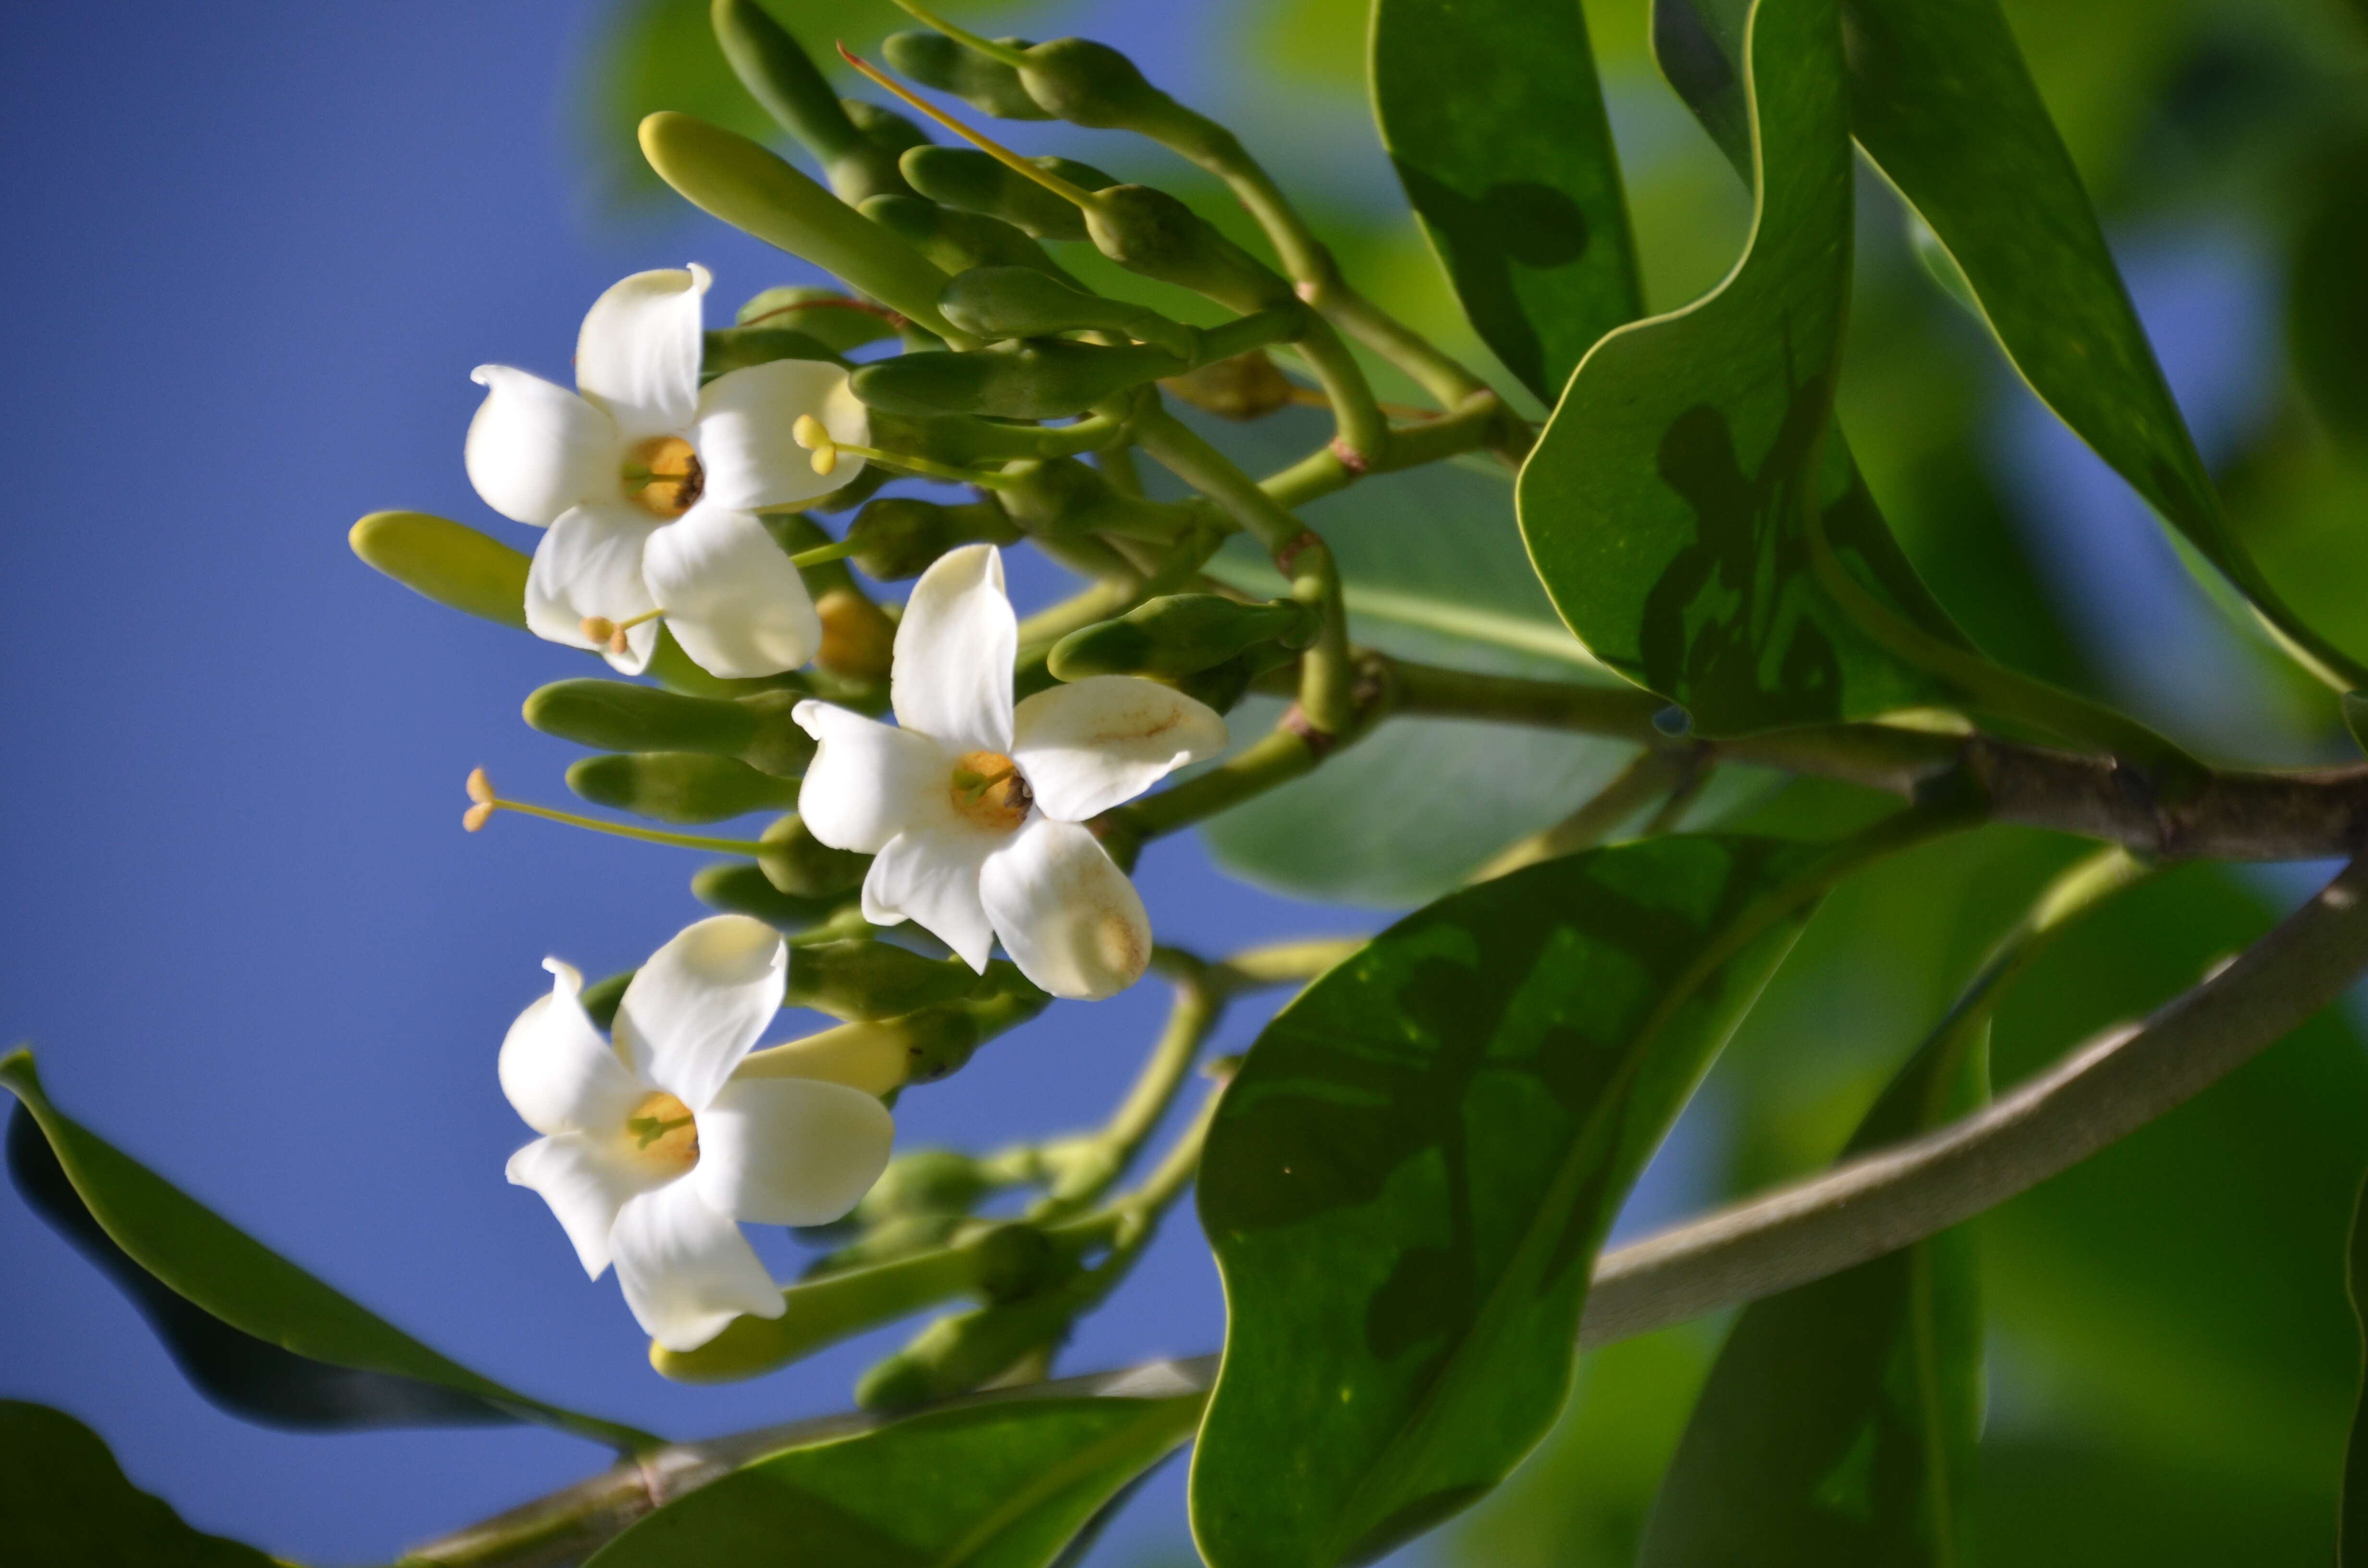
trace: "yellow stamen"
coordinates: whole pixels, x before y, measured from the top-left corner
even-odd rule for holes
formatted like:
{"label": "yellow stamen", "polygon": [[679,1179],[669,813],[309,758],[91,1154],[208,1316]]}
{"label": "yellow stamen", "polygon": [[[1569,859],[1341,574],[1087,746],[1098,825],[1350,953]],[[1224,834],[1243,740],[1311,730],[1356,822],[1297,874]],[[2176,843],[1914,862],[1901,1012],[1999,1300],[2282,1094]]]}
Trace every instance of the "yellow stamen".
{"label": "yellow stamen", "polygon": [[652,515],[668,522],[685,513],[700,499],[704,488],[704,471],[692,446],[678,436],[661,436],[645,440],[634,447],[620,474],[625,493],[638,506]]}
{"label": "yellow stamen", "polygon": [[[1014,170],[1083,210],[1097,210],[1103,205],[1098,196],[1036,165],[917,97],[868,62],[854,54],[841,42],[837,47],[843,58],[854,68],[908,104]],[[943,27],[928,17],[921,17],[934,27]]]}
{"label": "yellow stamen", "polygon": [[754,858],[764,848],[757,842],[669,833],[617,824],[530,803],[504,800],[497,795],[482,767],[470,773],[465,787],[473,805],[464,813],[463,827],[472,833],[481,829],[495,811],[509,811],[621,837],[672,846]]}
{"label": "yellow stamen", "polygon": [[1006,831],[1015,830],[1024,822],[1033,803],[1032,790],[1010,756],[983,751],[965,754],[956,760],[951,776],[950,793],[956,812],[983,826]]}

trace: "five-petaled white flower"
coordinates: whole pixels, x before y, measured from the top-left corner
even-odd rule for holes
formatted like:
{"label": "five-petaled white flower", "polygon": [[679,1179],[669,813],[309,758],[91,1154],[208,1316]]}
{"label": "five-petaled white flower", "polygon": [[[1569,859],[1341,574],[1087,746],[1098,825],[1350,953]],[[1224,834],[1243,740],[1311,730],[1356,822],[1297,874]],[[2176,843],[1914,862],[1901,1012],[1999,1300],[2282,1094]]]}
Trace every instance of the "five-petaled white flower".
{"label": "five-petaled white flower", "polygon": [[636,273],[606,290],[583,321],[575,359],[577,393],[508,366],[480,366],[472,377],[489,390],[468,431],[464,459],[472,482],[488,505],[509,518],[550,528],[534,554],[525,605],[528,626],[545,640],[600,649],[622,674],[641,674],[655,650],[660,616],[692,659],[718,676],[759,676],[797,668],[814,654],[822,633],[814,605],[796,571],[755,513],[809,500],[846,483],[862,465],[845,461],[825,478],[791,436],[799,415],[815,416],[838,443],[863,443],[869,424],[842,371],[826,363],[787,358],[732,370],[701,388],[702,301],[711,275],[696,267]]}
{"label": "five-petaled white flower", "polygon": [[840,1219],[876,1181],[891,1153],[893,1119],[875,1091],[815,1075],[829,1063],[795,1049],[748,1055],[784,998],[788,950],[775,930],[744,915],[721,915],[690,926],[658,950],[630,983],[616,1017],[614,1047],[601,1039],[580,1004],[581,974],[558,960],[546,960],[556,984],[518,1017],[500,1049],[499,1081],[513,1108],[541,1136],[508,1160],[508,1180],[539,1192],[561,1221],[588,1275],[596,1278],[613,1262],[628,1305],[643,1328],[667,1350],[694,1350],[742,1314],[776,1319],[784,1299],[737,1224],[813,1225]]}
{"label": "five-petaled white flower", "polygon": [[1157,682],[1128,676],[1094,676],[1012,700],[1017,631],[996,549],[976,544],[943,555],[916,584],[894,638],[891,691],[896,728],[819,701],[800,702],[793,716],[821,744],[801,788],[800,814],[821,843],[876,855],[860,891],[863,915],[876,924],[915,920],[982,972],[996,937],[1029,980],[1057,996],[1095,999],[1121,991],[1144,972],[1152,945],[1148,921],[1136,890],[1082,823],[1143,792],[1176,767],[1224,749],[1225,721],[1207,705]]}

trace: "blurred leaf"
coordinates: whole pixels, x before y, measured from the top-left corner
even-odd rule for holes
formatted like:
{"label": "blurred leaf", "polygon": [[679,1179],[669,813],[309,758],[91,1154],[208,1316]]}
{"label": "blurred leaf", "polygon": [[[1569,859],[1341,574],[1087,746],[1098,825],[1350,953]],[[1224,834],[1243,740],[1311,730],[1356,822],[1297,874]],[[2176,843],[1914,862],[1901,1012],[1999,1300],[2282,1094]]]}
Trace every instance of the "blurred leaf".
{"label": "blurred leaf", "polygon": [[[1749,1562],[1757,1568],[1918,1568],[1966,1562],[1971,1524],[1971,1484],[1981,1415],[1982,1336],[1973,1233],[1960,1229],[1747,1307],[1728,1338],[1663,1484],[1639,1561],[1640,1568],[1687,1568]],[[1987,1023],[1955,1028],[1945,1023],[1909,1060],[1852,1137],[1845,1157],[1901,1142],[1971,1109],[1987,1098]]]}
{"label": "blurred leaf", "polygon": [[274,1560],[251,1546],[193,1529],[168,1504],[133,1486],[98,1436],[72,1416],[43,1405],[0,1400],[0,1558],[33,1568],[271,1568]]}
{"label": "blurred leaf", "polygon": [[1900,663],[1856,627],[1815,580],[1802,531],[1804,507],[1817,506],[1837,554],[1938,636],[1956,635],[1898,551],[1831,426],[1830,408],[1849,281],[1852,194],[1836,0],[1761,0],[1753,33],[1759,97],[1753,106],[1765,170],[1751,249],[1718,291],[1683,311],[1621,328],[1597,346],[1572,381],[1519,481],[1518,507],[1533,562],[1565,619],[1603,663],[1690,710],[1700,731],[1713,734],[1870,714],[1947,699],[1945,687]]}
{"label": "blurred leaf", "polygon": [[1591,1259],[1627,1187],[1805,916],[1806,889],[1786,884],[1821,858],[1815,848],[1746,838],[1651,839],[1541,864],[1444,899],[1392,927],[1301,995],[1266,1028],[1224,1099],[1208,1136],[1200,1186],[1200,1212],[1224,1276],[1230,1314],[1226,1353],[1191,1477],[1195,1534],[1217,1568],[1362,1562],[1483,1496],[1552,1424],[1566,1386]]}
{"label": "blurred leaf", "polygon": [[[680,111],[757,140],[780,137],[780,126],[743,87],[722,55],[710,23],[710,0],[616,0],[601,21],[574,92],[596,187],[605,201],[617,208],[644,207],[671,194],[643,160],[635,130],[647,114],[666,109]],[[765,0],[765,8],[842,85],[853,78],[837,64],[830,46],[840,39],[860,51],[871,51],[885,33],[915,25],[908,16],[885,0]],[[1008,0],[947,0],[932,8],[949,16],[978,16],[1012,8]]]}
{"label": "blurred leaf", "polygon": [[[2363,1370],[2360,1406],[2347,1443],[2343,1471],[2341,1508],[2338,1532],[2338,1568],[2362,1568],[2368,1563],[2368,1370]],[[2368,1184],[2364,1184],[2355,1205],[2348,1256],[2348,1287],[2354,1312],[2362,1325],[2363,1362],[2368,1364]]]}
{"label": "blurred leaf", "polygon": [[19,1102],[8,1130],[9,1168],[25,1198],[129,1294],[199,1392],[234,1413],[269,1426],[323,1429],[539,1421],[623,1449],[655,1443],[646,1434],[541,1403],[499,1386],[426,1346],[250,1238],[56,1109],[42,1092],[29,1051],[0,1059],[0,1082]]}
{"label": "blurred leaf", "polygon": [[586,1568],[771,1568],[791,1561],[848,1568],[1046,1568],[1113,1496],[1186,1439],[1203,1403],[1199,1396],[1036,1399],[975,1405],[915,1417],[839,1440],[789,1450],[752,1463],[648,1515],[595,1555]]}
{"label": "blurred leaf", "polygon": [[2351,443],[2368,447],[2368,289],[2362,280],[2368,268],[2368,142],[2327,160],[2319,173],[2313,208],[2294,244],[2287,292],[2287,345],[2296,375],[2311,399],[2312,406],[2329,429]]}
{"label": "blurred leaf", "polygon": [[1644,313],[1637,260],[1625,210],[1621,176],[1579,0],[1377,0],[1372,28],[1372,95],[1383,142],[1405,188],[1475,329],[1511,372],[1551,405],[1584,354],[1606,331]]}

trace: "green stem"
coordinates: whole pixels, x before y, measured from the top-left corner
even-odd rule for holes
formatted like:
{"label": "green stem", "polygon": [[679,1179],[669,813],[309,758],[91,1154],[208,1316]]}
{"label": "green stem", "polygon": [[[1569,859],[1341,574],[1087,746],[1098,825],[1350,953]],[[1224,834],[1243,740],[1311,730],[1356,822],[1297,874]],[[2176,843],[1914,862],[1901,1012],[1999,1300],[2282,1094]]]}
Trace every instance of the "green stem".
{"label": "green stem", "polygon": [[1130,863],[1139,844],[1207,818],[1313,769],[1318,757],[1306,737],[1288,728],[1278,728],[1218,767],[1178,784],[1105,813],[1106,845],[1122,865]]}
{"label": "green stem", "polygon": [[1393,427],[1385,457],[1357,471],[1331,449],[1322,449],[1261,482],[1260,487],[1281,506],[1291,510],[1350,485],[1361,477],[1425,465],[1490,445],[1508,412],[1496,394],[1484,389],[1449,413],[1435,418]]}
{"label": "green stem", "polygon": [[1558,858],[1595,847],[1645,806],[1684,782],[1693,769],[1684,748],[1654,745],[1640,752],[1618,776],[1564,820],[1506,848],[1472,876],[1474,882],[1489,881],[1543,860]]}

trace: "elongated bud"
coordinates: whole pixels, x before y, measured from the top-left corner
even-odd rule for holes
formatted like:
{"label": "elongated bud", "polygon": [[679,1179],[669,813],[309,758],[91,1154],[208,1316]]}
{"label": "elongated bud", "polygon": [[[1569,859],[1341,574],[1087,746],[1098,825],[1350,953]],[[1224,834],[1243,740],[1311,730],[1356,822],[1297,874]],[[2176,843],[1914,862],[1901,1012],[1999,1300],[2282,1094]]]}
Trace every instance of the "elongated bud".
{"label": "elongated bud", "polygon": [[869,1022],[884,1020],[962,1000],[985,987],[982,978],[957,959],[934,960],[885,941],[856,939],[802,947],[792,951],[784,1006],[808,1007],[842,1019]]}
{"label": "elongated bud", "polygon": [[[1040,240],[1084,241],[1087,236],[1083,216],[1078,207],[977,148],[932,145],[905,152],[898,163],[905,182],[922,196],[949,206],[1001,219]],[[1097,192],[1120,182],[1090,165],[1058,157],[1035,157],[1028,162],[1083,189]]]}
{"label": "elongated bud", "polygon": [[691,878],[691,892],[703,903],[721,912],[746,915],[787,931],[804,931],[840,912],[841,900],[789,894],[776,888],[757,865],[738,860],[704,868]]}
{"label": "elongated bud", "polygon": [[1137,274],[1195,290],[1244,312],[1289,306],[1297,301],[1290,284],[1214,228],[1177,198],[1150,187],[1123,184],[1098,192],[1095,206],[1084,212],[1089,238],[1105,256]]}
{"label": "elongated bud", "polygon": [[902,1217],[947,1214],[966,1215],[992,1188],[983,1164],[969,1154],[944,1149],[923,1149],[896,1156],[858,1206],[853,1217],[860,1225],[881,1225]]}
{"label": "elongated bud", "polygon": [[946,506],[908,497],[888,497],[868,502],[850,525],[847,538],[856,548],[851,559],[869,575],[882,582],[916,577],[949,549],[969,542],[1015,543],[1022,535],[999,506],[988,502]]}
{"label": "elongated bud", "polygon": [[717,42],[734,74],[761,106],[822,162],[833,189],[850,205],[871,196],[905,188],[890,153],[863,133],[843,108],[839,99],[803,46],[754,0],[712,0],[710,17]]}
{"label": "elongated bud", "polygon": [[[997,118],[1039,120],[1053,118],[1028,93],[1014,67],[969,50],[953,40],[935,32],[914,30],[889,35],[882,44],[882,52],[894,69],[910,79],[962,99],[981,111]],[[997,41],[1019,51],[1031,48],[1024,40],[1006,39]]]}
{"label": "elongated bud", "polygon": [[881,196],[865,201],[861,214],[908,243],[932,264],[951,274],[983,266],[1023,267],[1066,277],[1046,252],[1023,232],[999,219],[940,205],[917,196]]}
{"label": "elongated bud", "polygon": [[803,286],[781,286],[763,290],[742,304],[735,313],[735,327],[788,330],[818,341],[834,351],[844,355],[863,345],[895,335],[895,326],[890,312],[835,290]]}
{"label": "elongated bud", "polygon": [[[977,1223],[961,1211],[897,1214],[864,1227],[852,1240],[814,1259],[801,1276],[803,1280],[812,1280],[858,1268],[869,1267],[949,1247],[964,1229]],[[827,1229],[827,1233],[841,1233],[847,1221]]]}
{"label": "elongated bud", "polygon": [[643,120],[640,143],[654,170],[695,206],[830,273],[959,347],[971,341],[939,316],[934,300],[946,276],[917,252],[753,141],[677,112],[663,111]]}
{"label": "elongated bud", "polygon": [[529,695],[522,709],[527,722],[538,731],[586,746],[612,752],[689,752],[736,757],[760,771],[788,779],[803,776],[816,744],[791,717],[803,694],[793,690],[766,691],[737,699],[697,698],[632,683],[586,678],[551,683]]}
{"label": "elongated bud", "polygon": [[780,892],[803,898],[825,898],[850,891],[861,881],[871,863],[871,857],[828,846],[816,840],[795,813],[779,818],[759,838],[763,847],[757,860],[766,878]]}
{"label": "elongated bud", "polygon": [[1150,84],[1130,59],[1113,47],[1074,36],[1038,44],[1025,50],[1026,63],[1018,68],[1019,80],[1032,100],[1052,116],[1079,125],[1096,128],[1135,130],[1161,141],[1187,112],[1169,95]]}
{"label": "elongated bud", "polygon": [[733,757],[687,752],[659,752],[602,756],[581,759],[569,767],[565,778],[572,791],[590,802],[677,824],[712,823],[760,811],[777,811],[795,806],[800,783],[761,773]]}
{"label": "elongated bud", "polygon": [[1074,458],[1058,458],[1011,470],[1014,483],[998,492],[997,500],[1011,521],[1038,540],[1054,540],[1084,532],[1107,531],[1138,539],[1173,539],[1188,528],[1201,525],[1190,508],[1121,493],[1101,471]]}
{"label": "elongated bud", "polygon": [[1250,605],[1214,594],[1180,594],[1153,599],[1124,616],[1071,632],[1053,647],[1048,664],[1058,679],[1074,680],[1099,675],[1189,676],[1224,663],[1256,644],[1298,634],[1307,618],[1304,608],[1290,599]]}
{"label": "elongated bud", "polygon": [[464,525],[428,514],[387,510],[361,517],[349,531],[349,545],[363,562],[435,602],[521,631],[525,629],[525,590],[530,558]]}
{"label": "elongated bud", "polygon": [[937,1319],[904,1347],[871,1369],[857,1384],[855,1399],[860,1408],[884,1414],[897,1413],[968,1392],[994,1380],[1030,1354],[1052,1344],[1066,1333],[1077,1305],[1057,1290],[1024,1300],[989,1305]]}
{"label": "elongated bud", "polygon": [[817,595],[814,607],[824,632],[814,659],[819,669],[851,679],[873,681],[886,680],[892,668],[895,623],[879,606],[853,587],[837,587]]}
{"label": "elongated bud", "polygon": [[[842,109],[873,146],[893,159],[899,159],[907,150],[929,144],[929,139],[925,130],[910,119],[892,109],[860,99],[841,99]],[[903,188],[900,173],[899,189]]]}
{"label": "elongated bud", "polygon": [[908,354],[866,365],[854,373],[849,385],[866,404],[892,414],[918,415],[947,413],[1034,420],[1063,417],[1081,413],[1118,392],[1176,373],[1189,363],[1172,353],[1143,344],[1114,347],[1057,340],[1040,340],[974,353],[929,352]]}
{"label": "elongated bud", "polygon": [[1163,389],[1194,406],[1230,420],[1246,422],[1262,418],[1293,403],[1297,390],[1262,348],[1202,365],[1160,382]]}
{"label": "elongated bud", "polygon": [[822,342],[799,331],[767,327],[738,327],[708,331],[704,335],[700,374],[702,383],[739,369],[782,359],[817,360],[845,368],[848,363],[843,357]]}
{"label": "elongated bud", "polygon": [[939,310],[956,325],[987,341],[1048,336],[1077,329],[1118,333],[1190,361],[1198,350],[1198,335],[1191,329],[1145,307],[1105,298],[1076,289],[1048,274],[1024,267],[981,267],[958,274],[939,294]]}

